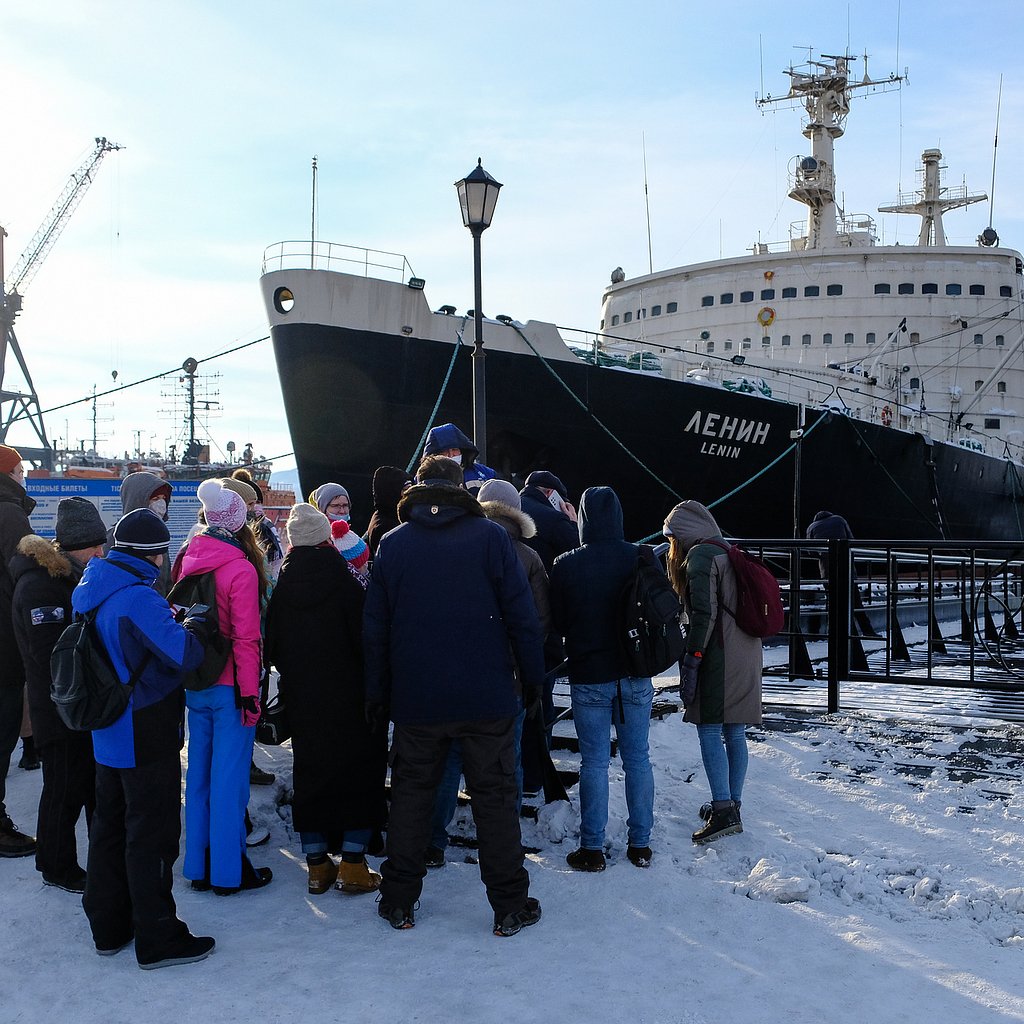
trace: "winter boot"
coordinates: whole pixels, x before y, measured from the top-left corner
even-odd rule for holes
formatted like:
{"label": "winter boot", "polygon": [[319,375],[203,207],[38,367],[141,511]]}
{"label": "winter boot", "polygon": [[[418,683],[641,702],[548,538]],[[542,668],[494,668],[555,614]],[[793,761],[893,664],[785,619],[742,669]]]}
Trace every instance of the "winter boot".
{"label": "winter boot", "polygon": [[566,856],[566,862],[572,869],[587,872],[600,872],[605,870],[606,866],[605,856],[602,850],[590,850],[582,847]]}
{"label": "winter boot", "polygon": [[639,847],[629,846],[627,849],[627,857],[632,865],[642,868],[646,868],[650,866],[653,856],[653,852],[650,847]]}
{"label": "winter boot", "polygon": [[500,937],[509,937],[518,933],[522,928],[534,925],[541,919],[542,910],[538,900],[532,897],[528,897],[523,907],[504,915],[495,914],[493,934]]}
{"label": "winter boot", "polygon": [[377,891],[381,882],[381,874],[369,868],[364,856],[356,862],[346,861],[344,857],[338,867],[338,880],[335,887],[341,892],[349,894],[364,894]]}
{"label": "winter boot", "polygon": [[338,876],[338,865],[328,856],[324,855],[324,860],[317,863],[307,859],[308,875],[308,893],[315,895],[319,895],[328,891],[334,884]]}
{"label": "winter boot", "polygon": [[32,736],[22,737],[22,755],[18,763],[19,768],[25,770],[37,770],[42,766]]}
{"label": "winter boot", "polygon": [[[702,821],[706,822],[710,820],[713,812],[713,805],[710,801],[701,805],[699,811],[699,815]],[[741,807],[741,801],[736,801],[735,805],[738,813]]]}
{"label": "winter boot", "polygon": [[8,815],[0,813],[0,857],[21,857],[35,854],[37,845],[35,838],[19,831]]}
{"label": "winter boot", "polygon": [[271,785],[275,782],[276,777],[274,773],[262,769],[257,766],[253,760],[250,766],[250,785],[266,786]]}
{"label": "winter boot", "polygon": [[715,801],[712,806],[712,812],[708,821],[692,835],[692,841],[696,844],[703,844],[717,839],[723,836],[741,833],[743,830],[737,805],[731,801]]}
{"label": "winter boot", "polygon": [[414,913],[418,905],[407,907],[403,907],[386,901],[378,897],[378,915],[389,923],[394,930],[407,930],[414,927],[415,920]]}
{"label": "winter boot", "polygon": [[439,847],[432,845],[427,848],[425,855],[425,866],[428,868],[439,868],[445,866],[445,850]]}

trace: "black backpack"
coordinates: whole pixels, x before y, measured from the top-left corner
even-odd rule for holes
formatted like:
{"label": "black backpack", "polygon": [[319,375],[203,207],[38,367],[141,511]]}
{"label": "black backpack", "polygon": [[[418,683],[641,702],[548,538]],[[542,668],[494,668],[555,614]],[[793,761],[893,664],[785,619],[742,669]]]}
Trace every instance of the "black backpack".
{"label": "black backpack", "polygon": [[678,662],[685,650],[685,642],[679,624],[680,602],[666,574],[657,563],[653,563],[641,552],[638,556],[637,565],[622,592],[620,618],[620,635],[622,652],[632,677],[649,677],[659,674]]}
{"label": "black backpack", "polygon": [[219,629],[219,614],[214,573],[210,571],[180,578],[167,595],[168,602],[176,613],[181,613],[196,605],[206,606],[208,610],[203,613],[210,626],[210,635],[205,641],[205,653],[203,661],[197,668],[184,673],[182,679],[184,688],[190,690],[203,690],[216,683],[223,671],[231,651],[231,642]]}
{"label": "black backpack", "polygon": [[51,697],[61,721],[70,729],[76,731],[91,731],[105,728],[113,724],[125,711],[136,683],[152,656],[148,650],[126,685],[122,684],[97,633],[95,623],[97,608],[83,617],[78,618],[65,629],[51,652]]}

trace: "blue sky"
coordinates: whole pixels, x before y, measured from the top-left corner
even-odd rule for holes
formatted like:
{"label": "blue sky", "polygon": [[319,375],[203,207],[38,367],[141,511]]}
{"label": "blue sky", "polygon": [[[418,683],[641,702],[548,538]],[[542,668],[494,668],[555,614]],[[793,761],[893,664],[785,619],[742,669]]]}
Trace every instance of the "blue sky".
{"label": "blue sky", "polygon": [[[112,385],[142,378],[267,334],[257,280],[265,246],[310,235],[310,158],[319,156],[319,238],[401,253],[426,281],[431,305],[472,306],[471,238],[461,225],[453,183],[483,158],[485,168],[506,185],[484,241],[484,310],[594,329],[603,287],[617,264],[636,275],[648,268],[642,149],[645,140],[655,269],[741,253],[756,242],[782,240],[802,210],[785,197],[787,165],[805,146],[797,111],[758,112],[755,93],[786,91],[783,68],[816,51],[868,53],[873,77],[910,68],[903,91],[857,100],[837,149],[837,170],[848,211],[874,213],[886,242],[913,240],[914,220],[875,213],[914,185],[919,152],[937,144],[945,155],[949,183],[989,192],[999,76],[1003,86],[994,222],[1004,245],[1024,247],[1024,86],[1020,57],[1023,35],[1017,4],[904,1],[780,6],[735,1],[699,11],[678,3],[539,2],[467,7],[413,3],[128,3],[111,0],[0,5],[0,93],[6,98],[0,179],[0,214],[10,269],[97,134],[120,143],[29,288],[16,329],[45,409]],[[211,362],[224,412],[209,425],[219,445],[251,441],[266,456],[291,451],[269,343]],[[172,440],[179,423],[158,415],[173,379],[124,391],[102,414],[100,450],[113,451]],[[987,204],[946,218],[949,241],[969,245],[989,220]],[[75,440],[91,435],[87,405],[49,416],[49,434]]]}

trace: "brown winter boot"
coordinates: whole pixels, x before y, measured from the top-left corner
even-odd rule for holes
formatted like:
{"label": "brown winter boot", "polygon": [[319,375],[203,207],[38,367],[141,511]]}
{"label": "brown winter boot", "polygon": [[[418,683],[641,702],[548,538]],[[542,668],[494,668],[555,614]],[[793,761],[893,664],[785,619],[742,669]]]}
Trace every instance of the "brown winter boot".
{"label": "brown winter boot", "polygon": [[316,895],[323,894],[331,888],[338,876],[338,865],[328,856],[322,863],[314,864],[307,864],[308,870],[308,893]]}
{"label": "brown winter boot", "polygon": [[349,894],[363,894],[373,892],[379,888],[381,881],[381,875],[377,872],[370,869],[364,857],[359,862],[351,863],[343,860],[339,866],[339,875],[336,887],[339,891]]}

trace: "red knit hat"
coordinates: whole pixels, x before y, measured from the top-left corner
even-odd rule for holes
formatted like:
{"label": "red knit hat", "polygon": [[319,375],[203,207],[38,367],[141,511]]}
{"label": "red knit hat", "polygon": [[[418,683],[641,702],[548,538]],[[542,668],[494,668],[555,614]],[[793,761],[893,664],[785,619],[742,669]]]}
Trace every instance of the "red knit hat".
{"label": "red knit hat", "polygon": [[6,445],[0,444],[0,472],[7,474],[13,473],[16,468],[23,460],[17,449]]}

